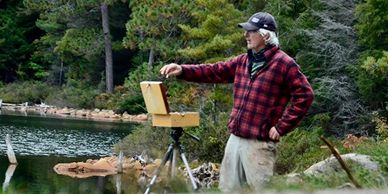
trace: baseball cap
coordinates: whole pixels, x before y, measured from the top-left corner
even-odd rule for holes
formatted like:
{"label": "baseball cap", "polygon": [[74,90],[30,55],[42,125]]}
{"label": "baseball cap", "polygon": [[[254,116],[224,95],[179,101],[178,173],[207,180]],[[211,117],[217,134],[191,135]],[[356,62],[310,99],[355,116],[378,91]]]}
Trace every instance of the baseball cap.
{"label": "baseball cap", "polygon": [[247,31],[258,30],[261,28],[266,29],[272,31],[276,31],[277,27],[277,26],[276,22],[274,18],[271,14],[264,12],[260,12],[256,13],[249,18],[247,22],[241,23],[238,24],[238,27],[242,28]]}

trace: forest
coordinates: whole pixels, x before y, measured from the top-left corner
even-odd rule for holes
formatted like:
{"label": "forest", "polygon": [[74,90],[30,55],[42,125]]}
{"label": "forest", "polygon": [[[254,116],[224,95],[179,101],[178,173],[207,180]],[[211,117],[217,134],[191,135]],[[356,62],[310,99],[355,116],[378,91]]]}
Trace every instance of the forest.
{"label": "forest", "polygon": [[[120,114],[126,112],[130,114],[146,113],[139,83],[146,80],[162,80],[159,71],[161,66],[170,63],[212,63],[225,60],[246,52],[243,30],[237,27],[237,23],[244,22],[254,13],[261,11],[270,12],[277,19],[280,48],[295,59],[313,86],[315,99],[305,119],[295,131],[282,139],[276,170],[278,175],[302,170],[330,155],[329,151],[320,149],[319,135],[327,136],[343,153],[352,152],[368,154],[381,164],[381,169],[387,176],[388,168],[388,53],[388,1],[382,0],[164,0],[1,0],[0,5],[0,100],[11,103],[44,103],[57,106],[84,109],[108,109]],[[173,77],[163,81],[167,87],[171,109],[177,111],[199,111],[201,116],[201,127],[187,129],[202,139],[201,144],[185,140],[190,159],[220,162],[228,135],[227,123],[232,104],[232,85],[199,84],[184,82]],[[148,123],[140,126],[114,147],[116,151],[123,150],[128,156],[147,150],[152,155],[159,155],[168,141],[168,129],[155,129]],[[367,137],[367,140],[350,149],[341,145],[349,137]],[[370,187],[378,187],[382,185],[369,179],[375,175],[359,170],[358,179],[367,180]],[[328,177],[324,186],[332,186]],[[160,138],[160,142],[154,142],[155,138]]]}

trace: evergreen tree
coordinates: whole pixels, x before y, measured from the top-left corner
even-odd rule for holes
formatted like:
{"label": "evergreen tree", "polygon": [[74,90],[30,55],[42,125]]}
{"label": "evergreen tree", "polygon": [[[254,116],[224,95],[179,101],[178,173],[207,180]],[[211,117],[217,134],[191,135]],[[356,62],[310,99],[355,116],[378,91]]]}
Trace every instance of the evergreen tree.
{"label": "evergreen tree", "polygon": [[319,1],[321,5],[307,11],[319,21],[317,28],[303,29],[303,33],[308,39],[304,47],[298,52],[296,57],[302,68],[306,67],[315,91],[316,97],[311,110],[311,113],[329,114],[330,118],[329,124],[326,126],[328,131],[339,136],[343,136],[350,133],[368,135],[372,131],[365,122],[368,115],[368,108],[361,100],[354,77],[349,70],[356,64],[359,53],[354,26],[355,21],[354,12],[355,14],[356,1],[343,0],[337,1],[329,0],[331,1]]}
{"label": "evergreen tree", "polygon": [[188,60],[194,62],[214,62],[224,60],[229,57],[240,54],[245,51],[243,37],[243,31],[237,27],[237,24],[248,19],[246,15],[244,18],[242,12],[235,8],[234,5],[225,0],[197,0],[195,9],[191,13],[193,17],[193,21],[189,24],[180,24],[179,26],[183,31],[185,36],[183,38],[187,43],[186,47],[178,51]]}
{"label": "evergreen tree", "polygon": [[357,82],[364,100],[371,104],[374,109],[379,110],[384,110],[386,106],[388,106],[388,52],[388,30],[386,26],[388,25],[388,11],[384,7],[388,6],[388,2],[380,0],[367,0],[360,3],[357,7],[356,18],[357,16],[357,22],[356,27],[359,41],[361,45],[362,54],[359,58],[360,60],[360,64],[357,70]]}
{"label": "evergreen tree", "polygon": [[0,13],[0,81],[11,82],[18,80],[23,80],[35,78],[36,79],[41,79],[47,76],[46,67],[39,64],[37,64],[29,60],[34,49],[34,45],[32,43],[35,37],[41,33],[35,26],[34,22],[37,16],[35,15],[29,15],[22,12],[23,6],[21,1],[16,0],[14,1],[1,2]]}
{"label": "evergreen tree", "polygon": [[365,47],[370,50],[388,50],[388,32],[387,28],[388,24],[388,10],[385,8],[388,7],[388,1],[384,0],[365,0],[357,6],[356,18],[357,16],[357,22],[356,27],[360,42]]}
{"label": "evergreen tree", "polygon": [[175,61],[180,56],[177,56],[177,51],[184,42],[179,38],[181,33],[178,27],[178,23],[187,23],[190,18],[189,14],[190,10],[193,6],[193,2],[186,0],[182,1],[164,0],[152,1],[154,0],[134,0],[130,2],[131,14],[131,18],[126,25],[127,31],[127,35],[124,40],[123,44],[128,48],[133,49],[137,48],[144,52],[149,52],[149,68],[151,68],[155,60],[160,61]]}
{"label": "evergreen tree", "polygon": [[[41,15],[35,24],[47,33],[37,41],[41,49],[52,51],[53,52],[36,51],[37,58],[45,59],[52,66],[54,71],[52,74],[57,76],[56,69],[61,76],[65,70],[67,72],[66,77],[70,79],[83,80],[92,83],[98,83],[101,79],[105,77],[107,83],[108,91],[113,91],[113,79],[112,68],[112,56],[110,48],[121,49],[116,42],[110,43],[111,38],[110,33],[103,32],[101,6],[123,6],[123,2],[111,0],[73,1],[42,0],[38,1],[32,0],[24,0],[24,3],[30,12],[35,12]],[[100,72],[104,71],[104,63],[105,55],[103,54],[104,45],[107,45],[106,54],[109,59],[105,71],[109,73],[109,76],[100,76]],[[122,14],[112,14],[117,17],[128,17],[128,13]],[[122,22],[126,20],[114,18]],[[106,21],[114,19],[106,18]],[[56,76],[53,80],[58,80]],[[121,41],[121,37],[120,39],[115,41]]]}

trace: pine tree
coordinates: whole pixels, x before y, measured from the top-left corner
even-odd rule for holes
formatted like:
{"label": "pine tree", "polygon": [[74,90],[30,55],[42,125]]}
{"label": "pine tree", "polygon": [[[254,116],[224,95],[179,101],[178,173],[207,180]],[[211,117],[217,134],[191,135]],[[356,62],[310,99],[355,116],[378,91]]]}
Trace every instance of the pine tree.
{"label": "pine tree", "polygon": [[235,8],[234,5],[225,0],[197,0],[195,9],[191,13],[194,19],[190,24],[179,24],[184,33],[184,39],[187,43],[186,47],[179,51],[188,61],[197,62],[213,62],[220,61],[238,54],[245,52],[243,38],[243,31],[237,27],[237,24],[246,20],[248,16],[243,17],[242,12]]}
{"label": "pine tree", "polygon": [[149,70],[156,61],[175,61],[177,57],[177,51],[183,43],[179,37],[181,32],[177,25],[180,23],[185,23],[189,21],[189,10],[194,4],[190,1],[186,0],[182,1],[164,0],[160,0],[156,1],[152,0],[134,0],[130,2],[130,7],[132,11],[131,18],[126,25],[127,31],[127,35],[122,43],[128,48],[134,49],[137,48],[144,52],[149,52]]}

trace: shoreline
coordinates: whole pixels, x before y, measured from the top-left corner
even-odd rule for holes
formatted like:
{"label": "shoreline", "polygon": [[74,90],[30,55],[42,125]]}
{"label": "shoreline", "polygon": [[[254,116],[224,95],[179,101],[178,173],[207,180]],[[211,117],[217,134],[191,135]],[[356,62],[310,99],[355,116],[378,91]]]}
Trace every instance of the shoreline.
{"label": "shoreline", "polygon": [[23,113],[26,115],[29,113],[34,115],[47,116],[52,116],[58,118],[70,118],[90,120],[95,121],[118,122],[130,122],[141,123],[145,122],[149,119],[146,114],[131,115],[126,112],[122,114],[116,114],[113,110],[97,109],[92,110],[86,109],[79,109],[69,108],[65,107],[63,108],[42,104],[38,104],[30,106],[26,103],[20,104],[2,103],[0,100],[0,111],[12,112],[19,113]]}

